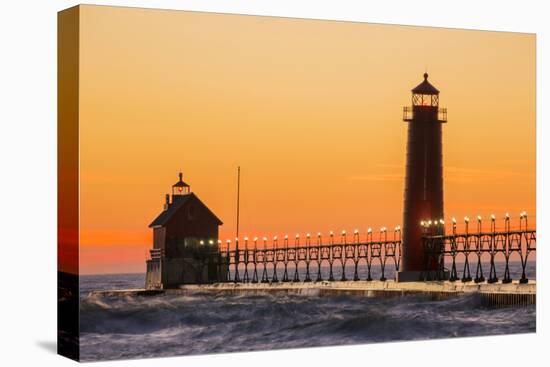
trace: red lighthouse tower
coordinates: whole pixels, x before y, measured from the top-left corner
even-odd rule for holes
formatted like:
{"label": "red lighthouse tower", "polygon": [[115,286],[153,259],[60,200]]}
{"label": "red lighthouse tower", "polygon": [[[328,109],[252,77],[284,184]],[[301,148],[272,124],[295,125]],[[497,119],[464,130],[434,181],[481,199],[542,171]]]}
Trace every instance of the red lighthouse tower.
{"label": "red lighthouse tower", "polygon": [[397,281],[415,281],[419,280],[424,270],[437,270],[437,264],[426,264],[424,254],[422,239],[425,228],[421,225],[421,221],[431,221],[430,234],[444,233],[443,176],[442,153],[442,123],[446,122],[446,109],[439,108],[439,91],[433,85],[428,82],[428,74],[425,73],[423,82],[412,90],[412,107],[405,107],[403,120],[408,122],[408,133],[404,203],[402,268],[397,277]]}

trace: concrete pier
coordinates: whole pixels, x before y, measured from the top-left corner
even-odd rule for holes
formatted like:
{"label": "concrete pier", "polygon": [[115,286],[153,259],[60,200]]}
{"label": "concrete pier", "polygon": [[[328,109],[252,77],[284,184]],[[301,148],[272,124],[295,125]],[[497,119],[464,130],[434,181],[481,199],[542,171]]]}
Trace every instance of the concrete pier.
{"label": "concrete pier", "polygon": [[531,281],[526,284],[521,284],[517,281],[505,284],[500,282],[494,283],[455,282],[445,281],[411,282],[401,283],[390,281],[345,281],[298,283],[224,283],[197,285],[184,285],[176,288],[161,290],[130,289],[124,290],[92,291],[90,295],[115,296],[139,296],[172,295],[189,295],[198,293],[213,292],[211,293],[226,292],[236,294],[284,294],[308,296],[353,295],[367,297],[397,297],[412,294],[425,294],[437,299],[443,299],[464,294],[479,294],[484,305],[493,306],[522,306],[536,303],[536,281]]}

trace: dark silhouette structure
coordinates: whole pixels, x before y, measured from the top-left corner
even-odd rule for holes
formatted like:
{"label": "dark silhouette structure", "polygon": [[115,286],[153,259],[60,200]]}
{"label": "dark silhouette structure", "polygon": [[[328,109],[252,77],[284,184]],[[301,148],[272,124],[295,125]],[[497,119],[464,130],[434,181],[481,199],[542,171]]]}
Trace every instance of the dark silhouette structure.
{"label": "dark silhouette structure", "polygon": [[[439,92],[433,85],[428,82],[428,74],[425,73],[423,82],[412,90],[412,107],[405,107],[403,120],[408,122],[408,136],[406,160],[406,171],[404,201],[403,234],[403,259],[402,268],[398,275],[398,281],[415,281],[420,279],[422,271],[434,271],[438,269],[438,263],[433,261],[427,264],[423,249],[422,236],[428,234],[432,235],[444,233],[443,179],[442,146],[442,123],[446,122],[446,109],[439,109]],[[429,227],[420,225],[424,221],[431,222]],[[425,233],[428,227],[431,233]]]}
{"label": "dark silhouette structure", "polygon": [[[520,215],[519,229],[511,229],[509,214],[505,217],[504,230],[497,230],[496,217],[492,214],[489,230],[483,228],[481,216],[477,220],[477,232],[469,231],[469,219],[465,217],[465,230],[457,233],[456,220],[452,218],[452,234],[445,234],[443,185],[442,138],[442,124],[447,122],[446,109],[439,108],[439,92],[429,81],[425,72],[423,82],[412,90],[412,106],[403,108],[403,120],[409,123],[408,131],[403,228],[397,225],[391,234],[385,226],[376,235],[370,228],[362,235],[357,229],[349,237],[344,230],[339,237],[332,232],[327,236],[306,234],[304,242],[297,233],[292,244],[286,235],[280,243],[275,235],[270,244],[267,237],[260,238],[237,237],[233,248],[229,239],[223,249],[218,239],[218,228],[223,222],[189,189],[180,172],[178,182],[172,186],[172,196],[167,195],[164,209],[150,225],[154,232],[154,244],[147,265],[146,288],[150,290],[177,287],[184,284],[196,284],[210,282],[258,283],[380,280],[385,281],[397,272],[397,281],[420,281],[443,280],[468,282],[511,283],[514,276],[520,276],[519,283],[528,283],[532,265],[527,260],[536,250],[536,231],[528,227],[526,211]],[[521,262],[521,275],[513,273],[510,266],[512,256],[518,256]],[[503,260],[504,270],[500,271],[497,266],[498,259]],[[445,259],[450,266],[450,271],[445,268]],[[239,195],[239,179],[236,187]]]}
{"label": "dark silhouette structure", "polygon": [[183,181],[182,173],[179,173],[179,180],[172,187],[172,196],[167,194],[163,210],[153,221],[149,226],[153,231],[153,248],[150,252],[152,258],[147,261],[146,289],[159,289],[176,286],[186,283],[200,283],[224,280],[218,277],[220,262],[218,258],[218,227],[224,223],[190,190],[190,186]]}
{"label": "dark silhouette structure", "polygon": [[[350,237],[344,231],[341,236],[331,234],[323,237],[319,232],[315,237],[307,234],[304,241],[297,235],[292,243],[287,237],[280,243],[277,237],[250,240],[245,236],[243,248],[230,247],[230,242],[219,250],[226,255],[221,257],[226,263],[227,281],[238,283],[315,282],[328,281],[384,281],[401,271],[402,247],[401,228],[397,225],[391,234],[384,227],[375,235],[371,230],[361,234],[356,230]],[[430,235],[427,229],[422,239],[422,257],[431,268],[431,271],[422,271],[415,280],[422,281],[443,280],[480,283],[484,282],[495,283],[501,279],[503,285],[517,279],[521,284],[529,283],[528,274],[534,274],[536,263],[528,260],[536,254],[536,230],[528,228],[526,212],[519,219],[519,227],[512,228],[509,215],[505,217],[502,229],[497,226],[496,217],[491,217],[490,226],[483,227],[481,219],[478,218],[477,230],[469,230],[467,224],[463,232],[457,232],[457,221],[452,221],[452,233]],[[512,263],[520,260],[521,270],[515,265],[516,270],[512,270]],[[449,268],[449,272],[442,266],[446,263]],[[433,228],[440,228],[441,224],[434,226],[432,222]]]}

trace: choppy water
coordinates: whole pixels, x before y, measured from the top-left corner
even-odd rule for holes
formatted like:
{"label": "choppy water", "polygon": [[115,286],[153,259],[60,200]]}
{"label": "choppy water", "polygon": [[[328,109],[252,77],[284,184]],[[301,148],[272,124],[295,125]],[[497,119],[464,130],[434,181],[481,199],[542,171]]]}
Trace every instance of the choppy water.
{"label": "choppy water", "polygon": [[353,296],[235,295],[205,293],[188,296],[122,297],[88,296],[90,290],[143,287],[145,275],[139,274],[81,276],[81,358],[88,361],[105,359],[134,358],[302,347],[352,344],[424,339],[535,332],[535,307],[491,309],[482,307],[480,300],[476,295],[462,296],[436,302],[425,296],[413,295],[397,298],[368,298]]}

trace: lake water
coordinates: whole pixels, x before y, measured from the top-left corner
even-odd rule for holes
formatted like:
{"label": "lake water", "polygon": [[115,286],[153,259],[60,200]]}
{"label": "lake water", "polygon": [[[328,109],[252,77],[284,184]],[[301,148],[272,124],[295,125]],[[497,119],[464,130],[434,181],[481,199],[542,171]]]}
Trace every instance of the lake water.
{"label": "lake water", "polygon": [[[534,332],[536,327],[535,305],[522,308],[511,307],[496,309],[483,307],[477,295],[468,295],[437,301],[422,295],[412,295],[395,298],[368,298],[356,296],[244,295],[230,295],[222,293],[201,293],[191,296],[162,295],[151,297],[111,297],[88,294],[92,290],[144,288],[144,274],[82,276],[80,280],[81,308],[80,312],[81,330],[81,359],[86,361],[245,351],[316,346],[342,345],[396,341]],[[517,264],[514,264],[513,275],[518,273]],[[534,269],[528,276],[534,280]]]}

